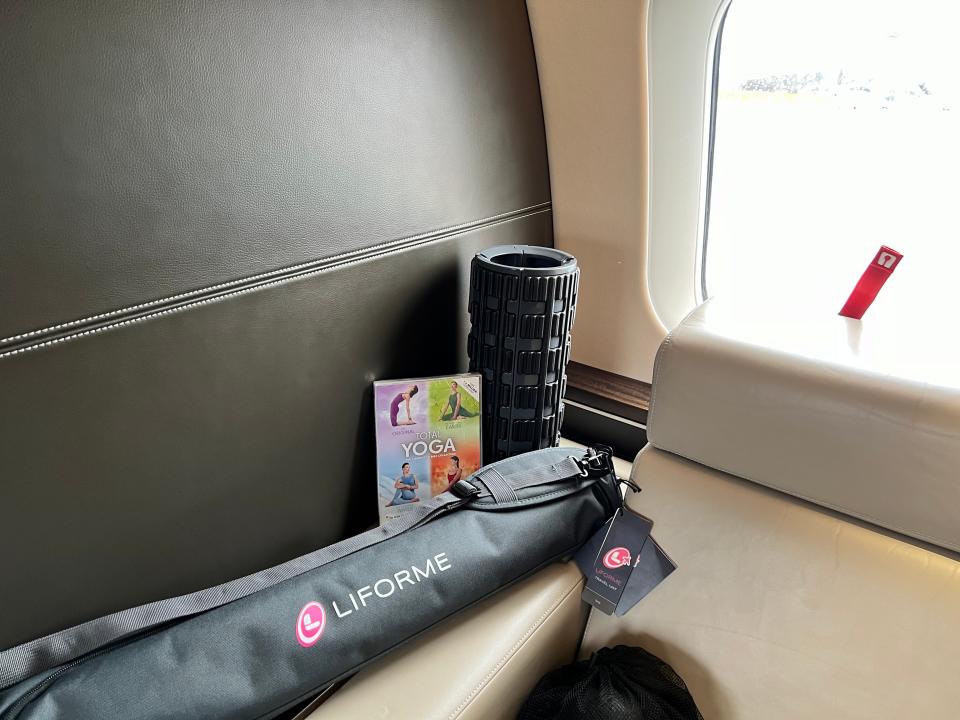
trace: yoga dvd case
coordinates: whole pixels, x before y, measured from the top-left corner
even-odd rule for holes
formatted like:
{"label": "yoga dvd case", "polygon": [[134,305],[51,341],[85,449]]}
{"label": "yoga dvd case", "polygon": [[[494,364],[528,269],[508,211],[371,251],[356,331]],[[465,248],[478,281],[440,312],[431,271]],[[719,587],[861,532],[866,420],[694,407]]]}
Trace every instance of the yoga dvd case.
{"label": "yoga dvd case", "polygon": [[394,518],[417,504],[443,492],[453,483],[474,473],[481,465],[481,377],[475,373],[416,379],[381,381],[374,382],[374,395],[376,427],[379,517],[381,522]]}

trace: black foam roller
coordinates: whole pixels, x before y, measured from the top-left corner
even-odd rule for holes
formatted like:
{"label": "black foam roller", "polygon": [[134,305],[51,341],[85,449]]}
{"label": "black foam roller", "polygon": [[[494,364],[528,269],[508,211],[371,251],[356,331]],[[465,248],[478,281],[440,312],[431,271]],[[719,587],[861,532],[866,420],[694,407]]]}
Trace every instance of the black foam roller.
{"label": "black foam roller", "polygon": [[532,246],[498,246],[477,254],[472,262],[469,307],[471,326],[468,342],[470,370],[481,374],[483,379],[483,462],[487,463],[517,454],[558,444],[563,415],[562,399],[566,388],[566,367],[570,353],[570,332],[574,320],[579,276],[577,261],[573,256],[555,249]]}

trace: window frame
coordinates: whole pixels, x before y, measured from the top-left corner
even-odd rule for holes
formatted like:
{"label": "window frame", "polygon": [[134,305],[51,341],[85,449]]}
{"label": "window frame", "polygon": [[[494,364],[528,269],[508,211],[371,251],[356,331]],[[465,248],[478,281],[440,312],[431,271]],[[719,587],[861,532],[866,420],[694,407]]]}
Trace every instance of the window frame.
{"label": "window frame", "polygon": [[646,107],[649,128],[647,150],[649,181],[646,202],[648,209],[646,276],[652,305],[665,328],[672,329],[695,307],[706,300],[702,276],[704,251],[705,217],[714,106],[717,48],[722,23],[732,0],[650,0],[647,34],[648,46],[648,89]]}
{"label": "window frame", "polygon": [[717,25],[713,50],[712,74],[709,103],[709,115],[707,123],[707,130],[705,168],[705,176],[703,196],[702,227],[699,240],[700,247],[697,272],[698,276],[697,287],[699,291],[698,304],[703,302],[710,297],[707,280],[707,261],[713,185],[714,163],[721,55],[724,28],[730,7],[735,0],[728,0],[721,11]]}

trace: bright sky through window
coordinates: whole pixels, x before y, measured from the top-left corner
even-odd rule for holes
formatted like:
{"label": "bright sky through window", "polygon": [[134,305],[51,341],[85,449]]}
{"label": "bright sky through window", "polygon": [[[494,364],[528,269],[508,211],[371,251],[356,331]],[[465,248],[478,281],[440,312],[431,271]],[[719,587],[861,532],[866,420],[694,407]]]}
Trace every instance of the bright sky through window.
{"label": "bright sky through window", "polygon": [[881,243],[899,250],[906,256],[869,313],[945,311],[951,302],[960,247],[960,46],[955,37],[960,27],[960,3],[931,0],[884,2],[857,0],[733,0],[722,35],[711,209],[707,240],[706,285],[710,295],[725,295],[749,303],[773,294],[812,307],[838,310]]}

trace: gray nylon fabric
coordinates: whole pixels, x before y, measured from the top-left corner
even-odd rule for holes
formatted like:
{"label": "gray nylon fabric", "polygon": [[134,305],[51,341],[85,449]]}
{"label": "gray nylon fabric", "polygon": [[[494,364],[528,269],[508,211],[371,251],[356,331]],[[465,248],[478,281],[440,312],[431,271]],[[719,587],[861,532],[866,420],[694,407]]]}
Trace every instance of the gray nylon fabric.
{"label": "gray nylon fabric", "polygon": [[437,514],[461,504],[465,501],[449,493],[443,493],[381,526],[281,564],[223,584],[185,595],[154,602],[116,612],[0,652],[0,688],[7,687],[39,672],[56,666],[130,635],[170,621],[218,607],[266,588],[404,532]]}
{"label": "gray nylon fabric", "polygon": [[[449,493],[444,493],[406,512],[399,518],[366,532],[265,570],[216,586],[185,595],[166,599],[123,610],[28,642],[0,652],[0,688],[5,688],[44,670],[54,667],[112,642],[157,625],[211,609],[253,593],[408,530],[438,513],[454,508],[464,501]],[[575,460],[567,456],[558,462],[531,468],[516,469],[506,475],[499,473],[500,463],[491,464],[469,478],[483,482],[498,503],[518,500],[515,490],[576,476],[581,471]]]}
{"label": "gray nylon fabric", "polygon": [[[483,504],[449,496],[430,511],[425,506],[407,530],[394,533],[388,542],[379,542],[367,533],[323,550],[340,556],[208,612],[204,612],[24,682],[0,694],[0,719],[168,718],[177,717],[232,718],[269,718],[450,616],[558,558],[569,556],[606,520],[619,496],[613,475],[598,479],[576,477],[532,493],[528,490],[518,505]],[[558,464],[570,451],[550,448],[496,463],[504,477]],[[325,621],[317,644],[305,647],[298,639],[300,617],[313,601],[323,606]]]}
{"label": "gray nylon fabric", "polygon": [[562,478],[573,477],[581,473],[581,466],[574,458],[567,456],[558,462],[550,465],[545,465],[528,471],[518,470],[501,475],[512,489],[521,489],[550,483]]}
{"label": "gray nylon fabric", "polygon": [[581,473],[581,467],[574,458],[567,456],[557,462],[532,468],[520,468],[504,472],[504,466],[494,463],[480,470],[471,477],[472,482],[481,482],[497,502],[510,502],[518,499],[516,490],[533,487],[576,476]]}

